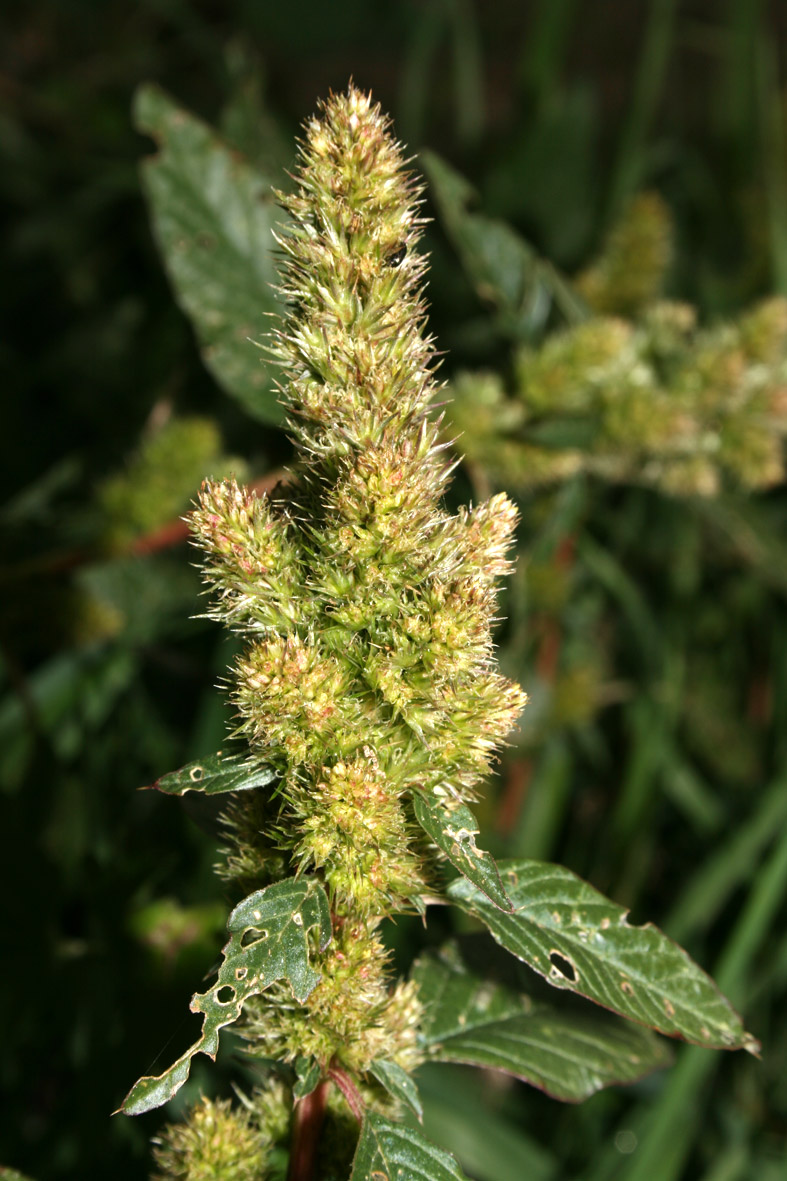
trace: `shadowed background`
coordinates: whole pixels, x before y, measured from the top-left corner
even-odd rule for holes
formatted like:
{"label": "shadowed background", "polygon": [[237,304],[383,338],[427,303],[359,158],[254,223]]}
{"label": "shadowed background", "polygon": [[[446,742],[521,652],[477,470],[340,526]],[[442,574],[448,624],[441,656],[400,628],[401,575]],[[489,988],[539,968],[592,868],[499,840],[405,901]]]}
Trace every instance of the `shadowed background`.
{"label": "shadowed background", "polygon": [[[321,97],[353,80],[374,92],[410,148],[435,150],[476,187],[473,209],[505,222],[541,257],[570,277],[592,262],[638,192],[656,193],[669,214],[672,245],[662,290],[697,307],[701,324],[740,316],[764,295],[787,294],[787,8],[754,0],[676,0],[497,2],[199,3],[147,0],[141,3],[6,3],[0,45],[0,182],[3,315],[2,616],[0,623],[0,808],[5,866],[1,1163],[33,1177],[144,1177],[159,1115],[108,1118],[136,1077],[176,1055],[194,1036],[186,1002],[218,955],[229,899],[212,873],[217,817],[136,788],[220,745],[228,716],[214,687],[232,654],[231,644],[200,618],[197,581],[178,521],[204,474],[234,471],[265,486],[290,456],[285,433],[223,390],[204,363],[191,322],[176,304],[152,235],[138,165],[154,146],[131,122],[134,91],[151,80],[208,123],[269,183],[285,185],[299,125]],[[491,1073],[482,1099],[463,1070],[424,1074],[428,1129],[480,1181],[563,1178],[591,1181],[730,1181],[781,1176],[787,1123],[784,899],[787,882],[785,744],[785,487],[702,499],[591,476],[519,490],[523,513],[518,570],[504,601],[502,664],[532,695],[530,710],[479,815],[495,853],[558,860],[675,936],[720,979],[765,1047],[763,1061],[680,1050],[676,1068],[570,1109]],[[558,313],[511,322],[499,294],[474,273],[442,204],[430,199],[431,323],[448,377],[485,370],[510,386],[520,347],[535,347],[559,325]],[[226,1093],[238,1062],[231,1048],[214,1069],[202,1062],[172,1110],[204,1091]],[[492,452],[459,470],[456,499],[478,498],[498,481],[502,459]],[[427,933],[405,921],[389,935],[399,962],[453,930],[441,915]]]}

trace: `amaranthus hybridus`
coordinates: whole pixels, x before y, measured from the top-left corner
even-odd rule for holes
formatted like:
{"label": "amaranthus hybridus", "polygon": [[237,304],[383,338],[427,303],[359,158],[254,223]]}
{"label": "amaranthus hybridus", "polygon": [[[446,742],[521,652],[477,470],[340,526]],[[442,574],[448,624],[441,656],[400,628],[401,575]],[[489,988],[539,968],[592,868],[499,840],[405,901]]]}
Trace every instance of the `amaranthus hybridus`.
{"label": "amaranthus hybridus", "polygon": [[370,1181],[384,1177],[462,1177],[453,1158],[389,1115],[400,1101],[420,1110],[410,1073],[426,1052],[446,1050],[428,1031],[450,977],[466,999],[446,1006],[451,1029],[483,995],[465,975],[456,953],[415,966],[409,983],[394,983],[380,929],[389,914],[425,911],[428,898],[440,892],[442,857],[461,871],[445,896],[487,924],[499,943],[559,987],[572,989],[640,1025],[599,1025],[591,1039],[550,1007],[532,1015],[543,1037],[522,1036],[521,1022],[532,1013],[515,995],[510,1016],[522,1054],[501,1064],[560,1098],[576,1099],[665,1063],[664,1051],[643,1025],[708,1046],[758,1048],[708,976],[655,928],[629,926],[625,912],[564,868],[520,859],[501,867],[475,846],[475,821],[467,806],[524,704],[524,693],[495,671],[491,638],[496,578],[503,573],[517,512],[504,494],[451,516],[441,503],[450,473],[439,420],[429,413],[438,392],[420,288],[426,262],[417,252],[419,190],[380,110],[353,86],[307,125],[294,195],[280,198],[291,217],[280,238],[288,317],[273,339],[297,457],[289,482],[260,498],[231,481],[205,483],[192,523],[212,601],[211,614],[246,638],[232,675],[236,747],[157,781],[162,791],[234,792],[224,815],[226,846],[220,872],[245,894],[232,911],[216,982],[190,1004],[203,1017],[201,1037],[164,1074],[140,1078],[122,1108],[137,1115],[168,1102],[186,1081],[194,1054],[216,1055],[221,1028],[237,1022],[249,1050],[273,1077],[235,1110],[223,1102],[197,1104],[187,1124],[166,1130],[155,1152],[160,1177],[252,1181],[280,1175],[284,1142],[290,1140],[288,1181]]}
{"label": "amaranthus hybridus", "polygon": [[411,984],[390,989],[386,955],[377,933],[382,918],[394,912],[424,910],[423,894],[436,888],[439,853],[413,820],[413,793],[432,793],[450,808],[471,797],[525,703],[521,689],[495,672],[490,630],[495,610],[495,579],[509,568],[505,556],[517,515],[505,494],[452,516],[440,504],[451,470],[430,407],[436,395],[433,341],[424,335],[425,307],[420,290],[426,262],[419,252],[419,190],[379,108],[353,86],[308,123],[294,195],[280,198],[291,218],[280,238],[288,316],[273,344],[284,373],[281,387],[299,457],[291,482],[271,496],[258,497],[231,481],[204,484],[192,524],[213,598],[212,615],[249,638],[235,669],[232,696],[251,755],[279,771],[276,792],[241,795],[226,817],[230,847],[223,873],[254,889],[287,874],[315,874],[329,891],[334,939],[315,963],[322,980],[303,1004],[295,1004],[284,984],[248,1001],[241,1022],[252,1053],[282,1060],[312,1054],[326,1070],[331,1062],[361,1078],[375,1059],[386,1058],[410,1070],[418,1062],[415,1034],[420,1007]]}

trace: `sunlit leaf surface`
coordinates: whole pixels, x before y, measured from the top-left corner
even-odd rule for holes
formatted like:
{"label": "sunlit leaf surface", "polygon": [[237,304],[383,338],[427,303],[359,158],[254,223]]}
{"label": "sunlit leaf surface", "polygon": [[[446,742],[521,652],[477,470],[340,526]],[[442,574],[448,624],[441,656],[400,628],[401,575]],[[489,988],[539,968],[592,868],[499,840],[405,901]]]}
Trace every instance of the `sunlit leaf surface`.
{"label": "sunlit leaf surface", "polygon": [[672,1036],[712,1048],[744,1048],[754,1052],[760,1047],[708,975],[678,946],[653,925],[633,926],[628,923],[626,910],[612,902],[566,868],[542,862],[512,861],[500,864],[501,876],[516,908],[513,914],[504,914],[464,878],[451,883],[448,892],[454,902],[483,921],[500,944],[544,976],[554,986],[576,992],[625,1017]]}
{"label": "sunlit leaf surface", "polygon": [[479,830],[478,824],[470,809],[463,805],[450,809],[439,801],[417,793],[414,798],[414,807],[416,818],[426,833],[445,854],[453,865],[497,906],[511,912],[513,905],[504,888],[494,858],[487,852],[476,847],[475,837]]}
{"label": "sunlit leaf surface", "polygon": [[380,1060],[372,1063],[370,1071],[380,1084],[393,1096],[408,1105],[421,1120],[423,1112],[421,1103],[416,1085],[411,1076],[401,1067],[394,1062]]}
{"label": "sunlit leaf surface", "polygon": [[196,790],[208,795],[247,790],[268,785],[276,778],[276,773],[272,768],[251,763],[245,758],[224,757],[221,752],[186,765],[178,770],[164,775],[150,786],[165,794],[181,796],[187,792]]}

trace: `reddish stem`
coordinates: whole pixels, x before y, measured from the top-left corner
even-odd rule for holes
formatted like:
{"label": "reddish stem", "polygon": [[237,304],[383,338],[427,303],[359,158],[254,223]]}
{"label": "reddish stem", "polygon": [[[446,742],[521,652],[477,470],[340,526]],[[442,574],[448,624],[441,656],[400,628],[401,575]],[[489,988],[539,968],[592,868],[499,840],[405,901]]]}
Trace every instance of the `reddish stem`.
{"label": "reddish stem", "polygon": [[328,1089],[331,1083],[326,1080],[320,1083],[312,1093],[299,1101],[295,1109],[292,1145],[287,1181],[314,1181],[318,1145],[324,1117]]}
{"label": "reddish stem", "polygon": [[496,821],[498,831],[505,836],[510,835],[515,828],[526,799],[533,772],[533,761],[529,758],[515,759],[509,765],[503,792],[498,807]]}
{"label": "reddish stem", "polygon": [[365,1106],[361,1096],[347,1073],[336,1066],[330,1066],[328,1070],[329,1077],[342,1092],[354,1117],[361,1123],[364,1116]]}

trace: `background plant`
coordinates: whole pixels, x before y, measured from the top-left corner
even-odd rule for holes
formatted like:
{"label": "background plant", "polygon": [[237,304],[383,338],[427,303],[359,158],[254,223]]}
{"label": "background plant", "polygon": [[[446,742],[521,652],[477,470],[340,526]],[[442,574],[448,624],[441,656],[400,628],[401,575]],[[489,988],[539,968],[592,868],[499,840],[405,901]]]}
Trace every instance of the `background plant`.
{"label": "background plant", "polygon": [[[144,146],[127,124],[130,89],[151,75],[210,116],[274,185],[297,123],[319,90],[342,86],[349,71],[378,92],[410,144],[429,142],[474,182],[487,218],[508,219],[537,253],[574,276],[596,257],[607,229],[641,183],[659,190],[676,223],[676,244],[665,292],[697,306],[702,325],[747,312],[756,298],[784,289],[779,68],[772,58],[782,14],[747,4],[711,9],[692,3],[609,10],[587,29],[569,4],[534,6],[513,35],[496,6],[401,9],[385,18],[359,5],[339,26],[318,9],[294,23],[283,10],[253,13],[238,6],[219,18],[200,5],[168,9],[61,9],[43,4],[5,11],[4,62],[11,86],[3,132],[3,202],[12,219],[3,243],[16,282],[9,286],[5,463],[7,495],[28,488],[4,514],[8,556],[3,632],[7,693],[3,716],[4,819],[13,897],[43,898],[46,924],[24,926],[10,913],[9,942],[21,959],[46,966],[39,976],[4,981],[15,1016],[4,1057],[3,1157],[35,1175],[141,1174],[148,1130],[105,1120],[107,1079],[119,1100],[145,1046],[150,1058],[159,1053],[222,926],[211,869],[215,841],[174,806],[163,812],[135,787],[221,743],[225,717],[210,684],[232,657],[205,624],[189,621],[198,588],[167,520],[153,550],[143,535],[134,554],[106,555],[90,486],[129,457],[144,426],[155,434],[164,405],[219,421],[226,454],[245,457],[255,482],[279,468],[288,451],[282,434],[249,425],[230,399],[218,400],[150,249],[133,161]],[[525,683],[532,698],[524,739],[479,820],[500,826],[495,852],[564,861],[644,916],[660,916],[706,965],[726,958],[734,994],[769,1047],[762,1066],[726,1056],[679,1069],[625,1094],[604,1093],[578,1109],[564,1109],[530,1091],[490,1089],[487,1101],[501,1155],[472,1140],[462,1111],[463,1079],[421,1085],[429,1133],[461,1148],[468,1172],[505,1178],[512,1158],[540,1176],[584,1173],[586,1152],[621,1177],[703,1175],[722,1159],[734,1177],[781,1168],[781,870],[774,836],[780,831],[783,691],[775,660],[783,630],[783,492],[690,503],[580,480],[564,497],[551,489],[522,504],[528,549],[503,610],[511,622],[499,637],[507,670]],[[462,273],[440,223],[429,230],[431,320],[451,369],[496,371],[510,390],[510,336],[493,301]],[[218,48],[242,29],[263,49],[274,117],[260,102],[259,68],[234,45],[225,57]],[[409,959],[420,931],[401,924],[391,936]],[[64,1038],[62,1009],[74,1015]]]}

